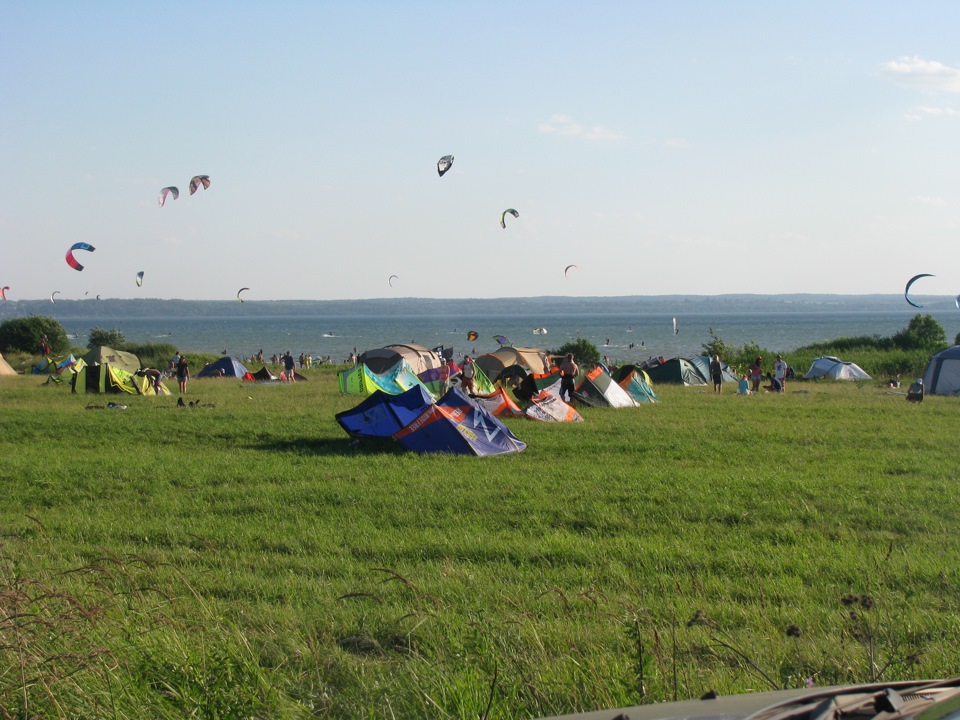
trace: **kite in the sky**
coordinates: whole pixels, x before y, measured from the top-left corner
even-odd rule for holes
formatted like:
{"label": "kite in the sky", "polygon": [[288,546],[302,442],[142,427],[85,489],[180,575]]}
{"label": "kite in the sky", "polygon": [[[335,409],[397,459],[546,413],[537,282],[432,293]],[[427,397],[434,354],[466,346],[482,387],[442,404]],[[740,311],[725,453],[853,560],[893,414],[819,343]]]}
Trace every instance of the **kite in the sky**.
{"label": "kite in the sky", "polygon": [[173,186],[169,186],[162,189],[158,197],[159,206],[162,207],[164,206],[167,196],[171,195],[175,201],[179,196],[179,191],[177,187]]}
{"label": "kite in the sky", "polygon": [[55,299],[58,294],[60,294],[60,291],[53,291],[50,296],[51,303],[55,304],[56,303],[56,299]]}
{"label": "kite in the sky", "polygon": [[242,298],[240,297],[241,293],[250,289],[249,287],[243,287],[238,290],[237,294],[237,298],[240,302],[244,302]]}
{"label": "kite in the sky", "polygon": [[506,214],[511,214],[515,218],[519,217],[518,211],[512,208],[508,208],[501,213],[500,220],[501,227],[505,229],[506,228],[505,219]]}
{"label": "kite in the sky", "polygon": [[958,309],[960,309],[960,296],[959,294],[955,300],[955,303]]}
{"label": "kite in the sky", "polygon": [[198,175],[191,178],[189,189],[190,195],[194,194],[201,184],[204,189],[208,189],[210,185],[210,178],[206,175]]}
{"label": "kite in the sky", "polygon": [[138,287],[141,287],[143,283],[144,271],[139,271],[136,275],[136,283]]}
{"label": "kite in the sky", "polygon": [[95,247],[87,243],[80,242],[73,244],[66,254],[66,262],[74,269],[80,271],[84,270],[84,266],[75,259],[73,255],[73,251],[78,250],[83,250],[91,252],[95,251]]}
{"label": "kite in the sky", "polygon": [[440,178],[449,170],[453,163],[454,159],[454,155],[445,155],[438,161],[437,166],[438,171]]}
{"label": "kite in the sky", "polygon": [[3,286],[0,290],[0,297],[2,297],[3,301],[7,301],[6,294],[6,290],[10,290],[10,286]]}
{"label": "kite in the sky", "polygon": [[477,332],[472,330],[467,332],[467,340],[471,342],[473,342],[477,340],[479,336]]}
{"label": "kite in the sky", "polygon": [[577,265],[573,264],[567,266],[564,270],[564,275],[567,279],[569,270],[573,268],[579,269]]}
{"label": "kite in the sky", "polygon": [[388,283],[390,287],[393,287],[393,282],[392,282],[394,278],[399,279],[399,276],[395,275],[391,275],[388,279]]}
{"label": "kite in the sky", "polygon": [[500,335],[496,335],[492,337],[502,346],[505,345],[511,345],[510,341],[507,337]]}
{"label": "kite in the sky", "polygon": [[913,306],[917,308],[922,308],[923,306],[912,301],[909,296],[909,292],[912,285],[915,281],[921,278],[928,277],[933,277],[933,275],[924,273],[923,274],[919,274],[911,278],[907,283],[904,292],[904,296],[908,303]]}

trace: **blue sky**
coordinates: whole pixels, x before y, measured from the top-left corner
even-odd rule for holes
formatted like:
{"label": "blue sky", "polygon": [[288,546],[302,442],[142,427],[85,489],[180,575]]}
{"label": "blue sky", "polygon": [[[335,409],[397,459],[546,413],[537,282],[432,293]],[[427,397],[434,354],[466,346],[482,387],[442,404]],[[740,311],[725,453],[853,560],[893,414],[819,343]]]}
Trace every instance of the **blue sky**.
{"label": "blue sky", "polygon": [[[899,293],[914,273],[933,273],[914,292],[952,297],[960,291],[957,237],[960,230],[960,56],[960,4],[952,2],[520,2],[368,2],[4,3],[0,10],[0,281],[10,298],[132,297],[230,299],[245,285],[249,300],[407,297],[591,296],[748,293]],[[80,273],[67,266],[63,255],[75,241],[93,244]],[[167,184],[180,187],[181,197],[159,208],[156,195]],[[199,173],[210,175],[211,187],[188,196],[189,179]],[[440,179],[435,163],[445,153],[456,156],[452,169]],[[509,206],[521,213],[502,230],[498,216]]]}

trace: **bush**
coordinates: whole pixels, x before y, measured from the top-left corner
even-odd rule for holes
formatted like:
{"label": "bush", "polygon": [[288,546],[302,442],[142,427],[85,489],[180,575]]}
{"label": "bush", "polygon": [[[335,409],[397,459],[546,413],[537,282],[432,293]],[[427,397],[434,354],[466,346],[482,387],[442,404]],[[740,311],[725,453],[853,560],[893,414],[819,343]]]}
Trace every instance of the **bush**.
{"label": "bush", "polygon": [[572,353],[577,363],[581,366],[593,365],[600,362],[601,355],[599,349],[592,343],[586,339],[580,338],[575,341],[566,343],[558,349],[549,351],[551,355],[562,357],[568,353]]}
{"label": "bush", "polygon": [[17,318],[5,320],[0,326],[0,353],[19,352],[38,355],[42,353],[42,343],[46,335],[52,354],[64,354],[68,351],[70,346],[65,329],[56,319],[44,316],[35,316],[24,318]]}
{"label": "bush", "polygon": [[173,356],[177,349],[174,345],[168,344],[153,344],[147,343],[138,345],[128,345],[123,349],[136,355],[139,359],[142,367],[146,368],[151,367],[163,370],[168,368]]}
{"label": "bush", "polygon": [[89,333],[89,337],[87,347],[92,349],[97,347],[104,346],[119,350],[127,350],[125,337],[123,333],[116,329],[105,330],[95,326]]}
{"label": "bush", "polygon": [[923,350],[931,352],[935,352],[947,345],[946,335],[944,329],[932,315],[926,314],[917,314],[910,322],[906,329],[894,335],[892,339],[894,346],[906,350]]}

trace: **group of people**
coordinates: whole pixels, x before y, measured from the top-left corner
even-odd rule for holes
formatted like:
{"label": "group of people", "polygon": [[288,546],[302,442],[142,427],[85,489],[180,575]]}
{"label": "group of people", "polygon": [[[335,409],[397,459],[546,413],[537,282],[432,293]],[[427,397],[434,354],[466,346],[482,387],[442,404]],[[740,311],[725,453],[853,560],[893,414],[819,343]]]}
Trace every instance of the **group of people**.
{"label": "group of people", "polygon": [[[764,375],[763,370],[763,356],[757,356],[747,373],[743,375],[738,384],[738,394],[753,394],[760,392],[760,385]],[[763,388],[768,391],[781,393],[785,391],[786,381],[790,373],[790,368],[779,353],[773,366],[773,372],[767,375],[771,383]],[[715,393],[722,394],[723,367],[718,353],[710,362],[710,373]]]}

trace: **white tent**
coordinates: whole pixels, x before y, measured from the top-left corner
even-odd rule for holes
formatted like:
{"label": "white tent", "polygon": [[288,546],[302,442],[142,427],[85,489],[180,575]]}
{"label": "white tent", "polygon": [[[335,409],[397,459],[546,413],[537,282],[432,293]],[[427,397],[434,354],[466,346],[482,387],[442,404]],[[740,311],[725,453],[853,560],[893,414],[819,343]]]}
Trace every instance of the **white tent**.
{"label": "white tent", "polygon": [[827,356],[815,359],[804,377],[808,379],[860,380],[871,380],[871,376],[854,363],[842,361],[835,357]]}
{"label": "white tent", "polygon": [[0,375],[17,375],[16,370],[3,358],[2,354],[0,354]]}
{"label": "white tent", "polygon": [[923,377],[925,394],[944,395],[960,395],[960,345],[943,350],[931,357]]}

